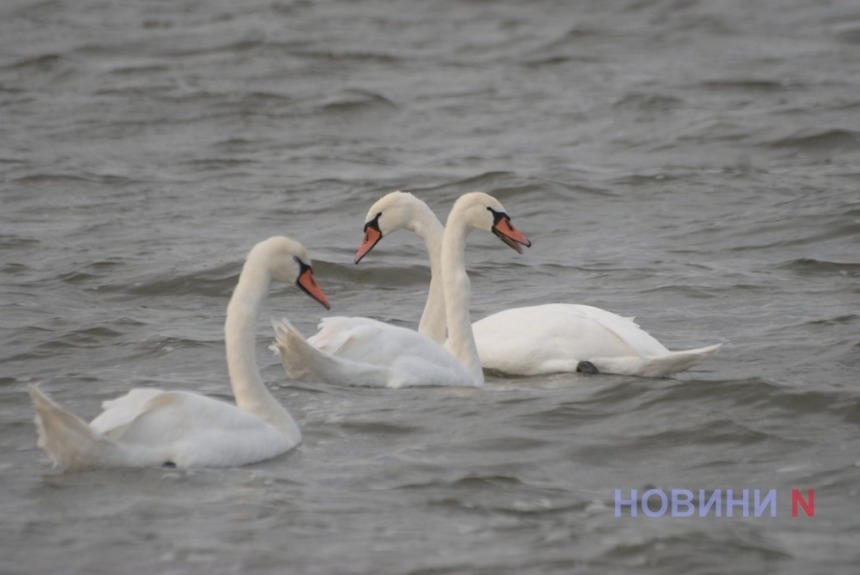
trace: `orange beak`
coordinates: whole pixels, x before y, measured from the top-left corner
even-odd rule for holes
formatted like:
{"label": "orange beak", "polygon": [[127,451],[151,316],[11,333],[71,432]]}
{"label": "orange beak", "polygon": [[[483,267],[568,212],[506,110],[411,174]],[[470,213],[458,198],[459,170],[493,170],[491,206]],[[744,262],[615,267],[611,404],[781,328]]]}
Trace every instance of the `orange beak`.
{"label": "orange beak", "polygon": [[505,214],[499,213],[492,228],[493,233],[503,241],[507,245],[519,253],[524,252],[520,246],[530,247],[531,243],[524,234],[515,228],[510,222],[510,218]]}
{"label": "orange beak", "polygon": [[323,305],[326,309],[330,309],[330,304],[327,297],[315,281],[313,275],[312,269],[308,266],[303,269],[298,278],[297,285],[306,293],[311,297]]}
{"label": "orange beak", "polygon": [[378,227],[378,226],[375,220],[365,225],[365,235],[362,243],[356,254],[354,262],[359,263],[364,256],[371,251],[376,244],[382,239],[382,234]]}

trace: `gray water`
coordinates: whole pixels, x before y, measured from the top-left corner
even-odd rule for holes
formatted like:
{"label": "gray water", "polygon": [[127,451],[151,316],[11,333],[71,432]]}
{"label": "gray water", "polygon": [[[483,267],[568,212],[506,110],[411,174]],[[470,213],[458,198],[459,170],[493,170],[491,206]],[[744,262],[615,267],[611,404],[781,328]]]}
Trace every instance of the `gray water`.
{"label": "gray water", "polygon": [[[540,1],[210,1],[5,0],[0,7],[0,539],[0,573],[300,573],[304,574],[605,573],[854,573],[860,558],[860,7],[856,2],[705,0]],[[416,192],[443,218],[457,195],[477,188],[495,195],[535,245],[520,256],[490,237],[471,236],[468,252],[474,319],[508,307],[547,302],[589,303],[632,317],[672,350],[724,342],[720,354],[671,379],[565,374],[527,378],[488,377],[486,389],[374,390],[291,381],[268,351],[271,316],[287,315],[308,335],[325,310],[288,287],[275,290],[259,323],[258,352],[265,380],[303,428],[305,443],[289,455],[244,468],[112,470],[60,474],[37,447],[27,384],[35,382],[66,408],[89,420],[102,402],[137,386],[159,386],[230,398],[221,337],[226,304],[249,247],[272,234],[287,234],[307,244],[334,314],[367,316],[415,327],[430,278],[422,245],[405,231],[386,239],[357,267],[352,262],[368,207],[394,188]],[[687,517],[615,514],[615,490],[776,491],[776,515]],[[791,515],[791,489],[815,490],[814,517]]]}

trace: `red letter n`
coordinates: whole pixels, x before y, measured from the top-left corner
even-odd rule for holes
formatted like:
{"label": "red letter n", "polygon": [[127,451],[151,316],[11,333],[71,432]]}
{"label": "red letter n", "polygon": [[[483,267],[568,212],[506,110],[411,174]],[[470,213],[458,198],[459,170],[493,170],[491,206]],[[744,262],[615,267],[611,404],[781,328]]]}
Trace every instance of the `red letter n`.
{"label": "red letter n", "polygon": [[807,489],[807,499],[804,499],[799,489],[792,489],[791,508],[792,517],[798,517],[798,504],[803,510],[807,517],[814,517],[815,513],[815,493],[814,489]]}

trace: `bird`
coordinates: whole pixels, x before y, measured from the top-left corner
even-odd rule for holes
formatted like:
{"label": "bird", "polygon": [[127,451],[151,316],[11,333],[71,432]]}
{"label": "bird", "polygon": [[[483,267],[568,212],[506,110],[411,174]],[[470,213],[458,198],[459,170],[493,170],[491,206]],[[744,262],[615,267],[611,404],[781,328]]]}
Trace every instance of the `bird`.
{"label": "bird", "polygon": [[[716,352],[722,344],[672,352],[638,325],[634,320],[594,306],[568,303],[549,303],[506,309],[474,322],[472,328],[481,364],[484,369],[505,374],[528,376],[564,372],[597,373],[651,377],[665,377],[689,368]],[[383,238],[401,229],[411,230],[423,239],[430,259],[431,279],[427,301],[417,330],[438,342],[445,341],[447,295],[441,287],[440,251],[445,228],[425,202],[408,192],[396,191],[385,195],[372,205],[366,215],[363,241],[356,254],[355,263],[359,263]]]}
{"label": "bird", "polygon": [[439,242],[442,289],[447,303],[444,309],[449,336],[445,342],[437,342],[422,333],[369,318],[335,317],[323,318],[316,335],[306,340],[287,320],[276,326],[276,349],[289,376],[294,378],[315,377],[327,383],[395,388],[415,386],[483,386],[484,378],[474,341],[469,313],[470,287],[465,267],[466,236],[473,230],[492,232],[506,244],[522,254],[522,246],[531,246],[529,239],[511,224],[511,219],[500,202],[486,193],[474,192],[460,197],[452,207],[444,233]]}
{"label": "bird", "polygon": [[315,280],[306,250],[299,242],[283,236],[275,236],[258,243],[250,250],[228,305],[224,330],[227,365],[236,404],[185,391],[136,388],[121,397],[103,402],[103,411],[88,424],[53,401],[34,384],[28,388],[35,407],[39,446],[45,450],[56,465],[68,471],[91,468],[168,466],[177,467],[231,467],[262,461],[285,453],[301,443],[301,432],[294,419],[266,388],[259,373],[255,357],[256,321],[273,281],[294,284],[326,308],[331,308],[328,299]]}

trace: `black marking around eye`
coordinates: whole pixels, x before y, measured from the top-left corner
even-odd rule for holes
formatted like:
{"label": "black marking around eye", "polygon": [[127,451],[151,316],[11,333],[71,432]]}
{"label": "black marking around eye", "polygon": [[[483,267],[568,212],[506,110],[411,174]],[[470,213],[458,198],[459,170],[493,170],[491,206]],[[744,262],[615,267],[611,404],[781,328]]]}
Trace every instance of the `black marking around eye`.
{"label": "black marking around eye", "polygon": [[372,228],[378,232],[382,235],[379,226],[379,219],[383,212],[379,212],[371,221],[366,222],[363,229],[366,234],[368,228]]}
{"label": "black marking around eye", "polygon": [[488,206],[487,209],[493,214],[494,222],[494,226],[498,224],[501,220],[510,221],[510,217],[506,212],[502,211],[497,211],[492,208]]}
{"label": "black marking around eye", "polygon": [[299,276],[300,276],[307,271],[310,271],[312,274],[312,266],[311,266],[302,260],[297,256],[293,256],[294,261],[298,264],[300,269],[299,272]]}

